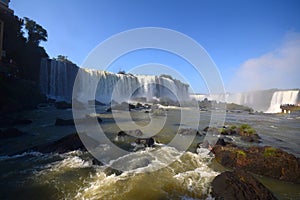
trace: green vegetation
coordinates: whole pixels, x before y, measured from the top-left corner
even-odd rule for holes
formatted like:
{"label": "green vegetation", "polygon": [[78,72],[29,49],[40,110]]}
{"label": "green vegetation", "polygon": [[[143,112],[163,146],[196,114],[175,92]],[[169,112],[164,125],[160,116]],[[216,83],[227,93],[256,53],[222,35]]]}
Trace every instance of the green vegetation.
{"label": "green vegetation", "polygon": [[277,149],[273,147],[265,147],[265,149],[263,155],[266,157],[272,157],[276,155]]}
{"label": "green vegetation", "polygon": [[242,150],[237,150],[237,154],[239,155],[246,156],[246,153]]}
{"label": "green vegetation", "polygon": [[62,55],[58,55],[57,58],[53,58],[56,59],[58,61],[67,63],[74,64],[74,63],[67,58],[67,56]]}
{"label": "green vegetation", "polygon": [[231,125],[229,129],[231,130],[235,130],[237,127],[238,126],[232,125]]}
{"label": "green vegetation", "polygon": [[255,134],[256,133],[255,129],[253,129],[250,125],[246,124],[243,124],[239,127],[240,131],[240,132],[247,133],[249,135]]}

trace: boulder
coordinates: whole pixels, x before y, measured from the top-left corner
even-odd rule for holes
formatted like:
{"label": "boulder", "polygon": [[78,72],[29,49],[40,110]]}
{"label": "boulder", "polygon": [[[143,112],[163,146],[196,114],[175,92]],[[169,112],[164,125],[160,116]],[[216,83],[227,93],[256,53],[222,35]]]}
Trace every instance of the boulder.
{"label": "boulder", "polygon": [[89,119],[98,119],[96,120],[100,123],[103,121],[98,114],[93,114],[89,115],[86,115],[86,118],[81,120],[85,121],[89,121]]}
{"label": "boulder", "polygon": [[0,130],[0,139],[6,139],[10,138],[17,137],[24,135],[25,133],[21,131],[16,128],[10,127],[12,128],[3,129],[5,130]]}
{"label": "boulder", "polygon": [[57,118],[55,124],[55,126],[63,126],[74,125],[74,120],[72,119],[65,119]]}
{"label": "boulder", "polygon": [[120,137],[129,136],[142,136],[143,134],[143,132],[139,129],[134,130],[122,131],[118,132],[117,136],[122,136]]}
{"label": "boulder", "polygon": [[88,100],[88,104],[90,105],[94,105],[105,106],[106,104],[96,100]]}
{"label": "boulder", "polygon": [[241,140],[248,142],[252,142],[259,143],[261,138],[259,136],[254,129],[250,126],[246,124],[242,124],[237,130],[238,134],[241,136]]}
{"label": "boulder", "polygon": [[[77,133],[73,133],[73,134],[68,135],[56,141],[45,144],[38,146],[32,148],[31,150],[37,151],[43,153],[65,153],[70,151],[79,150],[86,150],[86,148],[82,142],[78,134]],[[87,136],[83,134],[82,133],[81,137],[84,137],[86,142],[88,142],[90,146],[88,147],[92,148],[96,147],[98,144],[98,142]]]}
{"label": "boulder", "polygon": [[72,108],[79,109],[85,109],[85,107],[84,103],[79,101],[75,99],[72,100],[72,105],[71,103]]}
{"label": "boulder", "polygon": [[187,128],[183,128],[178,130],[178,134],[185,135],[202,135],[197,129]]}
{"label": "boulder", "polygon": [[154,138],[150,137],[151,138],[137,138],[135,142],[135,143],[139,145],[140,144],[142,144],[146,147],[153,147],[155,143],[155,142]]}
{"label": "boulder", "polygon": [[253,134],[251,135],[244,135],[240,137],[241,140],[247,142],[249,142],[260,143],[260,139],[262,139],[257,135],[259,134]]}
{"label": "boulder", "polygon": [[256,146],[245,148],[240,147],[229,144],[225,145],[227,146],[215,145],[211,151],[215,154],[216,161],[226,167],[236,169],[242,169],[257,174],[278,179],[280,180],[293,182],[300,183],[300,159],[280,149],[275,148],[268,146],[262,147]]}
{"label": "boulder", "polygon": [[117,135],[117,136],[122,137],[127,136],[126,132],[124,131],[119,131]]}
{"label": "boulder", "polygon": [[67,109],[72,108],[72,104],[64,101],[57,101],[59,102],[55,102],[55,107],[58,109]]}
{"label": "boulder", "polygon": [[116,104],[112,106],[111,107],[110,111],[107,110],[107,112],[110,112],[112,110],[116,110],[131,111],[129,110],[137,108],[135,106],[135,105],[127,103],[128,102],[123,102],[120,104]]}
{"label": "boulder", "polygon": [[266,187],[257,180],[250,174],[244,171],[240,170],[236,170],[232,172],[227,171],[222,173],[215,178],[212,183],[212,196],[217,200],[229,199],[248,200],[258,199],[261,200],[275,200],[276,198]]}

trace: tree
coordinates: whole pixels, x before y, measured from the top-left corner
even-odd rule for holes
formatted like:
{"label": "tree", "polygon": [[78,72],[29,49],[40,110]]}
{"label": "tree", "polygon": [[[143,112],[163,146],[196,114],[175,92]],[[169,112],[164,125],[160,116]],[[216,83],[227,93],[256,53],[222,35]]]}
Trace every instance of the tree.
{"label": "tree", "polygon": [[40,41],[47,41],[47,36],[48,38],[47,32],[43,27],[38,24],[33,20],[30,19],[26,17],[24,17],[25,26],[25,30],[26,28],[28,34],[27,43],[33,46],[39,46]]}
{"label": "tree", "polygon": [[73,62],[69,60],[67,56],[62,55],[58,55],[57,58],[54,58],[58,61],[67,63],[74,64]]}

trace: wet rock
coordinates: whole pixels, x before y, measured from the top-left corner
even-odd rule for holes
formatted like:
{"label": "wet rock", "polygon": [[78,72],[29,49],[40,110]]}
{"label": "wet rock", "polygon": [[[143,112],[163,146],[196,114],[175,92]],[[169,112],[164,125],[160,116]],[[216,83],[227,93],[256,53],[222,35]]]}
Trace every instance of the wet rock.
{"label": "wet rock", "polygon": [[95,119],[100,123],[103,121],[98,114],[93,114],[89,115],[86,115],[86,118],[81,120],[82,121],[86,121],[87,122],[91,119]]}
{"label": "wet rock", "polygon": [[108,113],[112,112],[112,108],[110,107],[109,106],[106,110],[106,112],[110,112]]}
{"label": "wet rock", "polygon": [[118,132],[117,136],[122,136],[120,137],[129,136],[142,136],[143,134],[143,132],[139,129],[134,130],[122,131]]}
{"label": "wet rock", "polygon": [[120,104],[116,104],[111,107],[111,110],[117,110],[130,111],[131,109],[135,109],[135,105],[127,103],[128,102],[123,102]]}
{"label": "wet rock", "polygon": [[212,183],[212,196],[217,200],[229,199],[248,200],[258,199],[261,200],[275,200],[276,198],[266,187],[257,180],[250,174],[244,171],[240,170],[236,170],[232,172],[224,172],[216,177],[215,178]]}
{"label": "wet rock", "polygon": [[215,145],[226,146],[227,143],[225,142],[224,138],[218,138],[218,139]]}
{"label": "wet rock", "polygon": [[55,124],[55,126],[63,126],[74,125],[74,120],[72,119],[65,119],[57,118]]}
{"label": "wet rock", "polygon": [[185,135],[202,135],[198,130],[190,128],[183,128],[178,130],[178,134]]}
{"label": "wet rock", "polygon": [[238,134],[241,136],[241,140],[248,142],[252,142],[259,143],[261,138],[259,136],[254,129],[247,124],[242,124],[237,130]]}
{"label": "wet rock", "polygon": [[117,135],[118,136],[122,137],[127,136],[126,132],[124,131],[119,131]]}
{"label": "wet rock", "polygon": [[60,102],[55,102],[55,107],[58,109],[67,109],[72,108],[72,104],[64,101],[58,101]]}
{"label": "wet rock", "polygon": [[72,102],[71,106],[73,107],[71,108],[80,109],[85,109],[85,107],[84,103],[81,102],[75,99],[73,99]]}
{"label": "wet rock", "polygon": [[145,146],[146,147],[153,147],[155,143],[155,142],[154,138],[150,137],[151,138],[137,138],[135,142],[137,142],[135,143],[139,145],[141,144]]}
{"label": "wet rock", "polygon": [[219,134],[219,132],[218,128],[214,127],[207,127],[203,129],[203,132],[213,134]]}
{"label": "wet rock", "polygon": [[88,100],[88,104],[90,105],[94,105],[105,106],[106,104],[96,100]]}
{"label": "wet rock", "polygon": [[[70,151],[79,150],[87,150],[83,143],[82,142],[78,134],[76,133],[74,133],[66,136],[56,141],[48,143],[43,145],[37,146],[29,150],[31,150],[38,151],[42,153],[55,153],[53,152],[60,153],[65,153]],[[95,148],[98,144],[98,142],[87,136],[83,134],[81,134],[81,137],[88,143],[90,148]]]}
{"label": "wet rock", "polygon": [[262,139],[257,135],[259,134],[253,134],[251,135],[244,135],[240,137],[241,140],[247,142],[249,142],[260,143],[260,139]]}
{"label": "wet rock", "polygon": [[13,127],[5,129],[4,130],[0,130],[0,139],[6,139],[10,138],[17,137],[24,135],[25,133],[21,131],[16,128],[11,128]]}
{"label": "wet rock", "polygon": [[215,155],[216,161],[226,167],[238,169],[243,169],[253,173],[270,177],[275,178],[281,180],[300,183],[300,159],[295,157],[295,156],[284,151],[280,149],[275,148],[268,146],[263,147],[255,146],[247,148],[238,147],[230,144],[225,146],[217,145],[213,147],[212,151]]}
{"label": "wet rock", "polygon": [[120,170],[115,169],[111,167],[106,167],[108,168],[105,168],[104,172],[107,176],[111,176],[109,175],[115,174],[117,176],[121,175],[123,172]]}

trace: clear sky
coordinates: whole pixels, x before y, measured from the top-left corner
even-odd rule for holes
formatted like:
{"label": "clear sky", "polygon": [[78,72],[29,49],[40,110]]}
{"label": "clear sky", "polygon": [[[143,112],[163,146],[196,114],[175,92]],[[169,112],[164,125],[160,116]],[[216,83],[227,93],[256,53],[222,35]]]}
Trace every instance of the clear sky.
{"label": "clear sky", "polygon": [[[90,51],[110,36],[129,29],[145,27],[161,27],[175,30],[187,35],[195,40],[204,47],[218,67],[227,91],[240,91],[275,88],[300,88],[300,82],[299,76],[300,66],[300,1],[282,0],[258,0],[227,0],[221,1],[209,0],[205,1],[177,0],[83,0],[11,0],[10,7],[20,17],[29,17],[44,27],[48,33],[48,41],[42,43],[51,58],[61,54],[65,55],[80,67]],[[133,67],[150,62],[171,65],[181,74],[185,76],[196,92],[207,92],[201,77],[192,76],[193,72],[189,70],[190,66],[184,61],[166,53],[149,50],[122,57],[111,66],[109,70],[115,72],[121,69],[127,71]]]}

